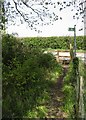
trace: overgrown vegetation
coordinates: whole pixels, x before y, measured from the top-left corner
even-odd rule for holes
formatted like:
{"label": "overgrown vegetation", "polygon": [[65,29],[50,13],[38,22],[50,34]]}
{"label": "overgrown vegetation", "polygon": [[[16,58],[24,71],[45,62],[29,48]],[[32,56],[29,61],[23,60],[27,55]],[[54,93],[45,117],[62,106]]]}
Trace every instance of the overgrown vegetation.
{"label": "overgrown vegetation", "polygon": [[15,38],[15,37],[8,35],[4,35],[2,38],[2,57],[3,67],[2,71],[3,81],[3,109],[2,107],[3,114],[3,118],[27,118],[25,117],[31,118],[35,118],[37,117],[42,118],[46,116],[47,112],[47,110],[45,106],[46,101],[50,100],[49,99],[49,91],[50,87],[52,84],[61,73],[62,69],[61,67],[56,61],[53,55],[51,54],[44,54],[42,50],[36,46],[33,47],[25,44],[25,42]]}
{"label": "overgrown vegetation", "polygon": [[[52,85],[56,82],[56,78],[60,76],[62,73],[62,69],[61,65],[58,64],[54,56],[50,53],[46,54],[44,52],[45,50],[50,48],[53,49],[69,49],[69,37],[59,37],[39,38],[41,37],[35,38],[16,38],[10,35],[3,35],[2,40],[2,59],[3,67],[2,71],[3,83],[3,110],[2,108],[3,114],[3,118],[43,118],[47,116],[48,110],[45,105],[48,100],[49,102],[50,96],[49,92]],[[76,84],[76,70],[78,70],[78,60],[76,57],[74,61],[73,59],[73,63],[71,62],[69,66],[69,69],[64,80],[63,93],[64,91],[64,104],[63,108],[66,113],[67,113],[69,118],[75,118],[76,107],[75,103],[76,99],[76,92],[75,88]],[[81,44],[83,40],[83,37],[77,37],[77,47],[78,49],[82,49],[84,50],[83,44]],[[86,78],[86,76],[83,71],[85,69],[81,69],[83,77]],[[73,37],[70,37],[71,41],[73,42]],[[84,96],[86,96],[86,92],[84,89]],[[85,101],[86,103],[86,97],[84,97]],[[82,66],[82,65],[83,64],[79,65]]]}
{"label": "overgrown vegetation", "polygon": [[[82,79],[80,79],[82,76],[83,82],[84,82],[82,88],[83,86],[82,90],[83,88],[83,96],[82,94],[83,98],[83,102],[84,106],[82,111],[84,112],[82,114],[84,115],[86,115],[86,86],[85,88],[86,84],[86,80],[85,82],[86,76],[86,64],[84,62],[77,58],[74,58],[72,62],[70,64],[66,77],[64,78],[64,82],[63,91],[65,96],[63,109],[67,112],[69,118],[74,119],[72,118],[77,119],[79,119],[80,116],[80,118],[83,117],[79,115],[82,113],[79,112],[82,112],[78,110],[80,110],[79,107],[80,109],[80,104],[82,104],[80,100],[80,89],[81,91],[80,87],[81,89],[80,84],[81,86],[80,81]],[[85,117],[86,117],[86,116],[83,116]]]}
{"label": "overgrown vegetation", "polygon": [[[64,111],[66,111],[68,115],[69,119],[70,118],[74,116],[74,112],[73,114],[74,110],[75,99],[76,101],[75,96],[75,88],[73,87],[75,87],[73,82],[75,82],[73,80],[75,79],[73,73],[73,67],[72,63],[71,63],[68,70],[68,74],[67,72],[65,79],[64,77],[64,82],[63,91],[65,96],[64,101],[64,106],[63,107]],[[72,115],[72,116],[71,117],[71,115]]]}
{"label": "overgrown vegetation", "polygon": [[83,75],[84,79],[84,102],[85,114],[85,118],[86,116],[86,64],[84,64],[84,77]]}
{"label": "overgrown vegetation", "polygon": [[63,109],[65,110],[63,111],[66,111],[68,115],[68,117],[74,119],[72,118],[77,118],[77,111],[78,113],[77,109],[78,111],[77,106],[77,95],[76,90],[78,75],[77,77],[78,70],[79,62],[78,58],[74,58],[72,62],[70,64],[69,69],[64,79],[64,83],[63,90],[65,96]]}
{"label": "overgrown vegetation", "polygon": [[[63,36],[65,37],[39,37],[25,38],[20,38],[24,41],[26,42],[24,43],[29,45],[27,46],[33,47],[37,46],[43,49],[49,49],[47,48],[56,49],[67,49],[65,50],[70,49],[70,42],[73,46],[74,42],[74,37],[65,36],[67,37]],[[77,36],[76,39],[77,49],[80,50],[85,50],[86,48],[83,41],[84,41],[84,36]]]}
{"label": "overgrown vegetation", "polygon": [[79,66],[80,76],[82,76],[84,81],[83,92],[84,102],[85,114],[85,118],[86,116],[86,64],[84,62],[86,61],[82,62],[80,59]]}

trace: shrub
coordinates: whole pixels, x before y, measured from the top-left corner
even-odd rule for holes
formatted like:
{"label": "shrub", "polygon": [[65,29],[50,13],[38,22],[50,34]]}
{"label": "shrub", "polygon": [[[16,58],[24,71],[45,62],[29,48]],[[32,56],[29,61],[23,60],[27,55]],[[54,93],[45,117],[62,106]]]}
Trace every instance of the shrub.
{"label": "shrub", "polygon": [[[23,44],[23,41],[20,41],[20,40],[8,35],[5,36],[4,35],[2,40],[3,44],[3,67],[2,71],[3,77],[3,109],[2,107],[3,114],[3,118],[15,118],[31,117],[42,117],[46,115],[46,110],[45,106],[41,105],[44,104],[49,98],[49,92],[48,94],[49,89],[49,85],[51,82],[51,77],[49,77],[52,73],[57,72],[57,68],[58,69],[58,73],[60,73],[61,69],[59,65],[57,64],[55,59],[53,55],[49,54],[44,54],[41,50],[36,47],[27,47],[27,45]],[[34,115],[35,112],[35,116]]]}

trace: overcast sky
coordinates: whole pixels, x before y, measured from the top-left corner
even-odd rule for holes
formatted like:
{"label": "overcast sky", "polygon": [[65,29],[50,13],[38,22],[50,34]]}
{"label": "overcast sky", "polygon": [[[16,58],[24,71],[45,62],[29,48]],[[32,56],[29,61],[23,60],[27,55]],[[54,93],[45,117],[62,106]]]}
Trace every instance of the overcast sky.
{"label": "overcast sky", "polygon": [[[80,22],[82,21],[81,17],[79,20],[78,18],[78,21],[73,19],[73,12],[71,12],[71,7],[70,7],[68,8],[67,8],[62,11],[58,13],[62,18],[62,20],[57,20],[57,21],[52,24],[54,25],[39,26],[36,27],[40,30],[42,30],[42,32],[40,33],[38,33],[33,30],[32,30],[29,28],[28,27],[26,24],[23,24],[19,26],[15,25],[14,27],[13,25],[8,27],[7,31],[9,34],[14,33],[18,33],[18,36],[21,37],[32,37],[36,36],[34,37],[39,36],[69,36],[73,35],[72,36],[75,34],[71,31],[72,32],[68,31],[69,26],[70,27],[74,27],[75,24],[76,26],[76,34],[77,36],[82,35],[84,35],[84,31],[83,30],[81,31],[78,30],[84,27],[84,23]],[[16,18],[16,22],[18,22],[17,20]]]}

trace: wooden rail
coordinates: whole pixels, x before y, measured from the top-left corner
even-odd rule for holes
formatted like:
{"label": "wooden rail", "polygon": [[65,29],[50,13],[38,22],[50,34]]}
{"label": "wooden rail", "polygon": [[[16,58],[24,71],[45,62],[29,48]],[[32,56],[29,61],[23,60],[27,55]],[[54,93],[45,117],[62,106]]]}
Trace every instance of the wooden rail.
{"label": "wooden rail", "polygon": [[57,53],[56,60],[61,63],[64,64],[69,64],[70,60],[71,60],[70,53],[69,51],[57,51]]}
{"label": "wooden rail", "polygon": [[[49,50],[51,51],[45,51],[45,53],[50,53],[54,55],[55,56],[57,61],[61,63],[65,64],[68,63],[66,64],[70,63],[71,60],[70,51],[68,50],[63,51],[59,50],[51,50],[53,51]],[[76,53],[76,57],[80,58],[82,60],[86,63],[86,53],[78,52]]]}

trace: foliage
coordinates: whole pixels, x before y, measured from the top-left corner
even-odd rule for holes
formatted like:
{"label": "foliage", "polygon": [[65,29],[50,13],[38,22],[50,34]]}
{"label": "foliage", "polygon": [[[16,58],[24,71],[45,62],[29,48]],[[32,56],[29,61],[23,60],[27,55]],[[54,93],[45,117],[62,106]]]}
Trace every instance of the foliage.
{"label": "foliage", "polygon": [[76,92],[75,88],[76,82],[76,78],[75,80],[76,77],[73,71],[74,71],[73,65],[74,64],[70,63],[69,69],[64,79],[64,83],[63,90],[65,96],[64,100],[64,104],[63,108],[66,113],[67,111],[68,117],[69,118],[75,118],[75,110],[74,105],[75,107],[76,96],[75,92]]}
{"label": "foliage", "polygon": [[84,76],[83,74],[84,80],[84,102],[85,114],[86,112],[86,63],[84,66]]}
{"label": "foliage", "polygon": [[[62,47],[67,48],[63,45],[69,45],[62,41],[64,37],[59,37],[39,38],[21,38],[23,39],[12,37],[14,36],[7,35],[3,35],[2,38],[2,54],[3,70],[2,68],[3,80],[3,118],[15,118],[13,117],[22,118],[44,118],[47,114],[47,110],[45,104],[49,99],[50,98],[49,94],[49,90],[52,84],[56,82],[56,78],[61,74],[62,70],[61,66],[56,62],[56,60],[52,54],[48,53],[49,54],[44,53],[44,50],[50,47],[53,48],[64,48]],[[66,111],[70,117],[74,118],[75,114],[74,109],[75,101],[76,94],[75,96],[75,91],[76,77],[75,70],[79,63],[77,58],[73,59],[73,63],[70,64],[68,72],[65,78],[64,79],[64,84],[63,88],[64,94],[64,111]],[[65,40],[68,44],[69,40],[70,39],[65,37]],[[81,72],[84,77],[86,76],[83,72]],[[85,95],[86,91],[84,91],[84,95]],[[80,70],[84,71],[84,69]]]}
{"label": "foliage", "polygon": [[86,114],[86,64],[84,63],[85,61],[84,62],[80,60],[79,64],[79,68],[80,76],[82,76],[84,80],[83,93],[84,101],[84,105],[85,111],[84,111]]}
{"label": "foliage", "polygon": [[[2,108],[3,114],[3,118],[23,118],[27,117],[29,118],[38,117],[42,118],[46,116],[47,110],[44,104],[49,98],[49,92],[50,86],[52,83],[53,74],[58,73],[58,76],[61,72],[61,66],[59,65],[58,64],[52,54],[44,54],[42,50],[37,48],[37,46],[34,47],[30,46],[28,47],[25,42],[20,40],[21,39],[13,38],[15,37],[8,35],[6,35],[2,37],[2,54],[3,60],[2,58],[3,66],[2,72],[3,78],[3,110]],[[57,74],[53,76],[56,80]]]}
{"label": "foliage", "polygon": [[[17,0],[7,1],[5,0],[4,3],[5,11],[5,15],[9,22],[11,21],[11,25],[12,23],[14,24],[18,24],[16,23],[16,19],[17,17],[20,22],[20,24],[23,24],[25,22],[28,24],[26,25],[32,29],[36,29],[34,30],[37,31],[37,26],[40,25],[47,25],[51,24],[55,21],[60,20],[58,19],[62,20],[62,19],[61,15],[60,17],[57,11],[61,11],[68,7],[72,8],[71,9],[70,12],[74,11],[73,19],[77,19],[78,20],[81,16],[82,20],[83,23],[83,21],[85,12],[85,8],[84,5],[86,2],[85,0],[83,2],[82,0],[78,1],[77,0],[75,1],[69,0],[71,1],[59,1],[59,2],[51,0],[48,1],[46,0],[43,2],[42,0],[38,1],[38,0],[37,1],[33,0],[34,1],[28,0],[30,1],[26,0],[21,0],[15,1]],[[40,31],[38,30],[38,32],[42,32]]]}
{"label": "foliage", "polygon": [[[67,49],[65,50],[70,49],[70,44],[71,42],[73,46],[74,44],[74,38],[72,37],[65,36],[67,37],[38,37],[26,38],[22,38],[23,41],[25,41],[25,45],[26,44],[30,47],[36,47],[36,46],[41,48],[44,49],[49,49],[47,48],[56,49]],[[80,50],[82,49],[83,51],[85,48],[83,41],[85,41],[84,36],[77,36],[76,39],[77,49]]]}

